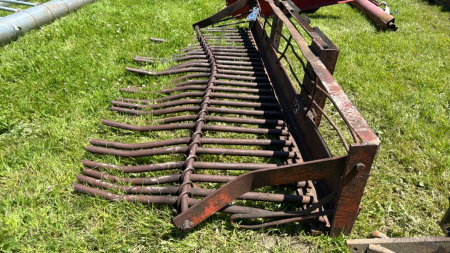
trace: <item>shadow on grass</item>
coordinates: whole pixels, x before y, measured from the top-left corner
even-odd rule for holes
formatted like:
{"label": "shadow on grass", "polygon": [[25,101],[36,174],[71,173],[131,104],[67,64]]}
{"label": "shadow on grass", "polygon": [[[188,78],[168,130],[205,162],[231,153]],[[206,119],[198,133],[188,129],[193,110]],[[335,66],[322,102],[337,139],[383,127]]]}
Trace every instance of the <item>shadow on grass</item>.
{"label": "shadow on grass", "polygon": [[307,13],[306,15],[311,19],[331,19],[335,20],[340,19],[342,18],[336,15],[326,15],[318,13],[310,14]]}
{"label": "shadow on grass", "polygon": [[425,2],[432,6],[437,6],[441,7],[441,11],[444,12],[450,12],[450,1],[448,0],[422,0],[422,2]]}
{"label": "shadow on grass", "polygon": [[[166,239],[171,238],[175,238],[179,240],[183,240],[192,233],[206,229],[207,231],[207,227],[218,223],[222,224],[222,229],[230,231],[239,230],[248,230],[231,224],[229,220],[229,214],[218,213],[210,217],[198,225],[188,232],[184,232],[182,231],[174,225],[171,230],[163,234],[162,238]],[[287,224],[257,229],[253,230],[259,232],[268,236],[298,236],[308,234],[308,230],[304,224],[292,223],[287,223]]]}

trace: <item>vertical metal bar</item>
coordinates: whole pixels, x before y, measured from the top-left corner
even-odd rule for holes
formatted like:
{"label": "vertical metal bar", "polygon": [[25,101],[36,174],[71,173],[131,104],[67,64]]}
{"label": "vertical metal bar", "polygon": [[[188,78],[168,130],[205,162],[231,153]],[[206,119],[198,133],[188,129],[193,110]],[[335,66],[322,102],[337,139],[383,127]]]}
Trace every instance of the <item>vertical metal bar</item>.
{"label": "vertical metal bar", "polygon": [[[270,38],[275,49],[278,50],[280,41],[280,34],[276,32],[278,31],[281,33],[282,33],[283,23],[275,13],[273,20]],[[279,5],[280,10],[284,12],[285,10],[285,6],[280,4],[280,0],[276,0],[275,3],[278,7]]]}
{"label": "vertical metal bar", "polygon": [[[189,190],[191,186],[192,182],[190,179],[191,174],[195,171],[193,164],[196,159],[196,151],[200,144],[200,138],[202,134],[202,126],[207,123],[205,117],[207,113],[207,108],[210,104],[209,100],[211,95],[213,91],[214,83],[216,79],[216,75],[218,72],[217,64],[214,57],[211,49],[204,38],[201,31],[199,26],[195,26],[195,29],[198,35],[201,44],[205,52],[210,59],[211,69],[211,76],[204,95],[203,100],[201,104],[197,119],[195,130],[192,136],[192,140],[189,148],[188,155],[186,159],[185,168],[182,175],[184,180],[180,186],[180,195],[179,195],[181,214],[189,208],[188,201]],[[183,225],[183,229],[189,229],[191,225],[187,223]]]}
{"label": "vertical metal bar", "polygon": [[[311,48],[315,54],[319,55],[319,58],[325,66],[330,73],[333,74],[335,69],[339,53],[339,49],[317,28],[312,28],[307,24],[301,24],[313,33],[313,40],[311,44]],[[314,100],[323,110],[327,98],[322,92],[318,90]],[[302,82],[308,92],[314,89],[314,82],[306,72],[304,78]],[[316,111],[316,114],[314,120],[315,124],[319,127],[322,115],[321,111]],[[309,62],[308,63],[306,69],[309,73],[314,73],[314,72]],[[320,81],[315,83],[320,86],[319,87],[323,88],[323,85]]]}
{"label": "vertical metal bar", "polygon": [[351,231],[360,209],[359,204],[363,195],[364,189],[369,176],[371,167],[379,146],[378,144],[363,144],[352,144],[349,150],[338,198],[336,202],[331,226],[330,233],[331,236],[338,236],[341,234],[349,234]]}

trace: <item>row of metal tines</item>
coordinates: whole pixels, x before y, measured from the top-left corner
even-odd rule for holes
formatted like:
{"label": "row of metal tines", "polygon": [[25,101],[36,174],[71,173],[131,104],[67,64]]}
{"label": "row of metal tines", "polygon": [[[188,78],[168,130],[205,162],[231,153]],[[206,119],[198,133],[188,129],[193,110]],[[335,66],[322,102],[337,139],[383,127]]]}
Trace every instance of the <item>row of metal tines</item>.
{"label": "row of metal tines", "polygon": [[[113,155],[120,157],[150,157],[184,153],[184,159],[172,160],[161,163],[127,166],[121,166],[94,161],[83,160],[83,174],[77,177],[82,184],[74,184],[75,190],[113,200],[137,201],[146,203],[171,204],[176,205],[178,214],[213,192],[215,188],[234,179],[239,175],[248,171],[288,164],[303,162],[302,157],[283,119],[284,114],[279,105],[249,29],[223,28],[197,29],[200,45],[185,48],[183,53],[163,59],[136,56],[134,60],[147,63],[166,62],[181,62],[164,71],[157,72],[127,67],[128,71],[154,76],[169,75],[183,75],[171,80],[171,88],[150,92],[143,87],[131,87],[120,89],[126,93],[137,93],[160,98],[152,99],[120,98],[112,102],[111,110],[130,115],[150,115],[156,119],[154,125],[142,126],[132,125],[109,120],[102,120],[102,124],[115,128],[139,132],[172,131],[186,130],[191,133],[184,137],[141,143],[126,143],[92,139],[86,149],[92,153]],[[252,201],[260,201],[285,204],[280,208],[293,210],[304,209],[317,202],[312,182],[299,182],[291,184],[273,187],[267,191],[249,192],[240,197],[239,205],[228,205],[220,211],[235,214],[264,214],[270,212]],[[264,162],[235,162],[234,156],[242,156],[257,160],[262,157]],[[138,173],[153,173],[161,170],[162,175],[157,177],[132,177]],[[131,176],[116,176],[109,174],[108,169]],[[265,225],[249,225],[249,228],[257,228]],[[106,190],[120,190],[117,194]]]}

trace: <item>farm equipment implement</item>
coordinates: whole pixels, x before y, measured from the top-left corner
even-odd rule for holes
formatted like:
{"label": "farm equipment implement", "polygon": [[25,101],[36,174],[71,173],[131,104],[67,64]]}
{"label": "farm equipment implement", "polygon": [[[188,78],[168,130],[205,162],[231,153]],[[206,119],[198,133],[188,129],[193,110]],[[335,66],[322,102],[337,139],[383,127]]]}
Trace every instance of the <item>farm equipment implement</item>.
{"label": "farm equipment implement", "polygon": [[[125,143],[102,140],[90,140],[91,146],[85,147],[89,152],[120,157],[156,157],[162,155],[173,155],[176,159],[160,163],[119,166],[98,161],[83,160],[84,169],[74,186],[77,191],[111,200],[174,205],[176,214],[173,223],[183,231],[189,231],[216,212],[229,213],[231,222],[242,228],[254,229],[294,222],[307,224],[312,231],[324,231],[333,236],[350,233],[360,209],[360,203],[373,161],[380,143],[378,139],[332,76],[340,50],[317,28],[312,28],[307,17],[299,14],[296,6],[290,1],[266,1],[273,14],[273,19],[264,18],[257,1],[239,0],[214,15],[193,25],[199,43],[188,48],[181,54],[163,60],[137,56],[134,61],[152,63],[159,61],[180,62],[164,71],[158,72],[127,67],[130,72],[153,76],[185,74],[172,80],[170,88],[154,92],[165,96],[155,99],[120,98],[112,102],[112,110],[124,114],[154,117],[156,124],[140,126],[102,119],[102,124],[118,129],[142,132],[156,131],[191,132],[183,137],[143,143]],[[326,124],[335,134],[334,141],[342,142],[343,154],[333,156],[321,130]],[[236,156],[249,158],[266,157],[269,163],[230,162],[224,158]],[[227,23],[231,15],[242,10],[252,11],[246,21]],[[122,92],[143,94],[148,91],[140,87],[127,87]],[[162,173],[157,177],[135,177],[136,173]],[[263,208],[262,202],[279,203],[268,209]],[[304,35],[312,40],[309,45]],[[336,113],[330,114],[330,107]],[[120,177],[113,173],[123,173]],[[291,14],[290,20],[285,13]]]}

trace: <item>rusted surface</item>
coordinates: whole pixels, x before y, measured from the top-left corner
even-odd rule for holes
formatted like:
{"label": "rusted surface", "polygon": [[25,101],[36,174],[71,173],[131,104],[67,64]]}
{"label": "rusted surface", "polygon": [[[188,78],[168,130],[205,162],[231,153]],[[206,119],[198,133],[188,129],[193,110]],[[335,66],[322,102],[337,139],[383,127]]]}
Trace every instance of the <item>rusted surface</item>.
{"label": "rusted surface", "polygon": [[[352,0],[292,0],[293,3],[297,6],[303,11],[312,10],[317,9],[321,7],[337,4],[349,2],[354,1]],[[265,0],[258,0],[259,4],[261,7],[261,13],[264,15],[272,16],[273,15],[273,11],[269,5]],[[237,15],[244,12],[248,11],[248,8],[245,8],[245,7],[240,10],[234,13],[233,14],[233,15]],[[227,0],[228,5],[232,4],[238,0]]]}
{"label": "rusted surface", "polygon": [[373,250],[369,251],[370,245],[377,245],[388,250],[398,253],[443,253],[450,252],[450,237],[424,237],[416,238],[386,238],[364,239],[359,239],[347,240],[347,246],[351,253],[378,252]]}
{"label": "rusted surface", "polygon": [[378,30],[390,30],[395,31],[399,28],[395,25],[395,17],[387,13],[381,9],[376,5],[375,4],[368,0],[356,0],[349,3],[349,4],[363,12],[370,19],[374,22]]}
{"label": "rusted surface", "polygon": [[329,177],[341,176],[346,157],[340,157],[338,158],[332,158],[319,162],[307,162],[297,165],[287,165],[276,168],[259,170],[245,174],[228,183],[189,209],[189,211],[181,214],[174,218],[173,221],[176,226],[182,229],[182,224],[189,220],[192,224],[189,229],[185,228],[184,230],[188,230],[192,228],[196,225],[216,212],[223,206],[245,193],[255,189],[270,185],[277,185],[291,183],[296,181],[313,180]]}
{"label": "rusted surface", "polygon": [[[73,184],[76,191],[113,200],[173,205],[178,214],[173,220],[176,226],[184,231],[188,231],[216,212],[232,213],[230,219],[233,224],[239,219],[238,227],[254,229],[294,222],[308,223],[313,227],[325,227],[333,236],[342,233],[350,233],[358,212],[359,205],[379,141],[332,77],[339,50],[320,30],[310,27],[306,19],[299,15],[289,1],[266,1],[276,17],[272,24],[258,16],[257,21],[250,21],[247,28],[219,27],[205,28],[215,23],[230,20],[229,16],[238,10],[258,6],[256,1],[240,0],[222,11],[194,25],[198,44],[182,50],[181,54],[163,58],[136,56],[135,61],[147,63],[168,62],[173,64],[167,70],[156,72],[145,69],[125,68],[129,73],[150,76],[175,75],[164,90],[153,91],[159,98],[142,98],[150,94],[147,88],[129,86],[120,90],[126,94],[141,93],[141,98],[122,97],[113,100],[111,110],[128,115],[139,115],[152,118],[154,124],[133,125],[105,119],[101,121],[104,125],[123,131],[146,132],[167,131],[180,133],[178,138],[138,143],[128,143],[111,140],[91,139],[87,151],[95,154],[122,157],[155,157],[165,155],[173,160],[160,163],[115,165],[96,161],[83,160],[83,174],[76,177],[81,184]],[[319,126],[321,116],[334,128],[337,138],[341,140],[348,155],[334,157],[322,137]],[[230,163],[219,161],[230,156],[265,157],[270,163]],[[254,207],[254,201],[293,203],[288,210],[267,210]],[[341,129],[325,111],[325,101],[336,109],[348,129]],[[313,44],[309,45],[288,18],[283,14],[288,11],[313,40]],[[296,76],[291,61],[301,61],[303,76]],[[152,172],[151,176],[131,177],[127,173],[143,173]],[[348,131],[353,139],[353,144],[344,138],[342,130]],[[235,200],[244,200],[245,206],[229,204]],[[263,187],[271,192],[252,191]],[[223,131],[229,135],[209,136]],[[262,221],[256,224],[248,221],[254,219]],[[282,34],[283,29],[289,33],[289,38]],[[111,174],[111,170],[125,175]]]}

